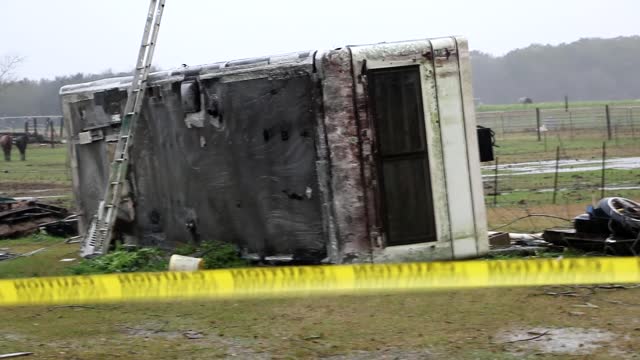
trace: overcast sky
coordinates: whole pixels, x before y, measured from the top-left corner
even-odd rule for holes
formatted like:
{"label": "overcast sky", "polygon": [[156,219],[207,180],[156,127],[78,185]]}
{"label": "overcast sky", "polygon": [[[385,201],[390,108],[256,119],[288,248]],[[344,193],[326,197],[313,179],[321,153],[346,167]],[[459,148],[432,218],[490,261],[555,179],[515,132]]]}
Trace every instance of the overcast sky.
{"label": "overcast sky", "polygon": [[[153,64],[163,68],[170,68],[185,63],[191,65],[302,50],[331,48],[346,45],[453,35],[463,35],[469,39],[471,48],[499,55],[532,43],[555,44],[574,41],[583,37],[613,37],[639,34],[640,30],[637,17],[640,12],[640,1],[634,0],[484,0],[480,1],[442,0],[437,1],[421,0],[368,1],[328,0],[319,1],[271,0],[258,1],[168,0]],[[11,54],[26,56],[26,61],[16,72],[19,77],[39,78],[83,72],[124,71],[134,66],[148,4],[148,0],[0,0],[0,56]]]}

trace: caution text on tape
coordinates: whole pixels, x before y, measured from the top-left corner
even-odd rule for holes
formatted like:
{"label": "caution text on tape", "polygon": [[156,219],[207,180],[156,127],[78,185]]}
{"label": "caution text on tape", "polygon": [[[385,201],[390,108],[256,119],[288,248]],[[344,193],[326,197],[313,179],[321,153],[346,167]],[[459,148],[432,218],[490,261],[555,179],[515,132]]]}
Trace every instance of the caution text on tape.
{"label": "caution text on tape", "polygon": [[175,299],[215,299],[298,296],[320,294],[352,294],[376,292],[423,291],[429,290],[491,287],[611,283],[640,283],[640,258],[580,258],[576,259],[549,259],[439,262],[423,263],[378,264],[278,267],[264,267],[186,272],[135,273],[84,276],[74,276],[0,280],[0,306],[135,301],[163,301]]}

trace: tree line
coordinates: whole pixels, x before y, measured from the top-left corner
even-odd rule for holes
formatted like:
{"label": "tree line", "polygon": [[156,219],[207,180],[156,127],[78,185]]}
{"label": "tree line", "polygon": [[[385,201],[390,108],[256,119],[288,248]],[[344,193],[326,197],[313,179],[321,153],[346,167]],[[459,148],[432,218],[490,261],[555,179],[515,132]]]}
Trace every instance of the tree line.
{"label": "tree line", "polygon": [[640,36],[605,39],[596,38],[582,39],[571,43],[554,46],[534,44],[525,48],[514,50],[502,56],[497,57],[485,53],[474,51],[471,56],[475,97],[484,104],[495,104],[516,103],[519,98],[527,97],[536,102],[563,101],[565,95],[572,101],[613,100],[640,99],[640,72],[637,67],[640,63]]}
{"label": "tree line", "polygon": [[[471,52],[474,92],[476,99],[485,104],[497,104],[514,103],[523,97],[531,98],[534,102],[553,101],[563,101],[565,94],[572,101],[640,99],[640,73],[637,69],[640,62],[640,36],[607,39],[591,38],[555,46],[534,44],[525,48],[513,50],[502,56],[495,56],[477,51]],[[47,115],[61,114],[61,107],[58,93],[61,86],[92,81],[103,78],[128,75],[125,73],[115,73],[109,70],[98,74],[78,74],[38,80],[25,79],[17,80],[6,76],[12,71],[1,71],[21,65],[15,58],[0,64],[0,116]]]}

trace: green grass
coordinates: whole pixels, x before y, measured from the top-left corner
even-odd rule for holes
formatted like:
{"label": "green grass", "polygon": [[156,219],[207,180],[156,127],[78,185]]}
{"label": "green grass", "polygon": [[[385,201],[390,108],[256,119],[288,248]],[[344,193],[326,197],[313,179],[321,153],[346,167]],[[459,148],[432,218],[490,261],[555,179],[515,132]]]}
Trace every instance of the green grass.
{"label": "green grass", "polygon": [[65,274],[67,269],[73,262],[60,262],[61,259],[68,258],[78,258],[78,244],[64,244],[65,239],[38,234],[24,238],[9,240],[0,240],[0,247],[7,248],[9,252],[20,254],[39,249],[46,248],[43,251],[27,257],[21,257],[9,260],[0,261],[0,278],[12,278],[53,276]]}
{"label": "green grass", "polygon": [[[542,109],[564,109],[565,105],[564,102],[540,102],[542,103],[526,104],[485,104],[477,106],[477,111],[481,112],[488,111],[502,111],[517,110],[541,108]],[[625,105],[632,106],[640,106],[640,100],[612,100],[610,101],[583,101],[569,102],[569,109],[573,108],[596,107],[603,107],[608,104],[621,106]]]}
{"label": "green grass", "polygon": [[56,148],[42,147],[31,144],[27,149],[27,161],[19,161],[19,154],[15,149],[12,153],[12,161],[8,162],[0,161],[0,184],[10,182],[21,182],[51,184],[70,185],[70,178],[66,163],[66,158],[67,150],[66,145],[56,145]]}
{"label": "green grass", "polygon": [[[555,173],[521,175],[499,176],[510,174],[508,170],[499,170],[498,183],[498,189],[501,191],[515,191],[549,189],[553,189]],[[597,189],[601,184],[601,169],[590,171],[562,172],[558,173],[558,188],[566,188]],[[619,169],[605,169],[605,186],[638,186],[640,183],[640,169],[623,170]],[[485,168],[484,174],[493,174],[493,170]],[[489,180],[485,185],[493,187],[493,180]],[[596,163],[593,167],[597,168],[599,167]]]}
{"label": "green grass", "polygon": [[[640,346],[632,335],[636,326],[637,308],[630,304],[636,304],[640,290],[609,291],[566,288],[511,288],[437,292],[351,296],[204,302],[174,302],[147,304],[90,305],[85,307],[26,307],[5,309],[0,327],[0,347],[4,352],[33,351],[36,358],[65,359],[103,359],[107,358],[168,359],[184,358],[193,359],[237,358],[314,359],[341,354],[346,358],[364,351],[364,358],[381,358],[388,351],[395,351],[395,356],[386,358],[470,359],[567,359],[567,354],[547,354],[525,349],[523,354],[508,353],[528,344],[508,345],[499,335],[518,329],[530,329],[535,327],[594,328],[613,332],[616,336],[614,340],[595,350],[589,359],[610,359],[631,356],[640,351]],[[544,292],[572,290],[585,297],[548,296]],[[202,339],[188,340],[183,335],[188,329],[204,335]],[[573,307],[587,302],[597,305],[597,310]],[[574,316],[569,313],[581,310],[586,315]],[[427,351],[433,356],[424,356]]]}
{"label": "green grass", "polygon": [[560,159],[575,159],[590,160],[602,158],[602,145],[606,144],[606,155],[607,159],[618,157],[635,157],[640,155],[640,140],[628,137],[607,140],[601,136],[588,135],[572,138],[556,134],[544,135],[539,142],[534,134],[513,133],[502,139],[498,137],[495,142],[494,153],[503,164],[545,160],[555,160],[557,147],[560,147]]}
{"label": "green grass", "polygon": [[[500,164],[550,160],[556,160],[556,146],[560,146],[560,160],[572,160],[576,159],[600,161],[602,154],[602,138],[577,138],[573,139],[549,137],[544,141],[539,142],[533,137],[520,135],[497,141],[496,153]],[[554,188],[554,173],[507,176],[511,172],[501,169],[498,174],[507,175],[498,177],[498,205],[508,207],[519,207],[534,204],[551,204],[553,196],[553,192],[538,192],[538,190]],[[557,204],[590,203],[592,196],[600,197],[601,171],[597,170],[566,173],[559,173],[558,182],[558,189],[566,189],[570,191],[559,191],[557,198]],[[605,169],[605,183],[607,187],[624,186],[637,186],[640,182],[640,169],[621,170],[615,169]],[[619,157],[634,157],[640,155],[640,141],[626,138],[607,142],[607,159]],[[636,199],[640,198],[640,190],[613,190],[605,192],[607,196],[621,196]],[[493,204],[494,185],[492,178],[485,178],[485,202],[489,205]],[[491,163],[484,163],[483,174],[488,175],[494,173]],[[599,164],[595,163],[588,166],[598,168]],[[569,168],[563,165],[563,169]],[[584,165],[574,165],[579,167]]]}
{"label": "green grass", "polygon": [[[552,192],[515,191],[497,195],[497,202],[499,207],[525,207],[533,205],[552,204]],[[585,207],[591,203],[593,197],[600,200],[600,190],[594,190],[592,191],[586,190],[559,191],[556,200],[557,204],[583,204]],[[605,196],[618,196],[640,201],[640,190],[617,190],[605,192]],[[485,195],[485,203],[488,207],[493,205],[493,195]],[[537,230],[540,231],[545,228],[543,226]],[[576,213],[574,216],[580,214]]]}
{"label": "green grass", "polygon": [[543,160],[556,160],[556,147],[560,147],[561,159],[580,159],[589,160],[602,158],[602,143],[606,142],[606,158],[623,157],[634,157],[640,155],[640,140],[631,138],[622,138],[607,140],[600,136],[582,136],[571,139],[567,136],[556,136],[550,135],[538,141],[535,134],[511,134],[503,139],[496,139],[495,155],[499,158],[501,164]]}

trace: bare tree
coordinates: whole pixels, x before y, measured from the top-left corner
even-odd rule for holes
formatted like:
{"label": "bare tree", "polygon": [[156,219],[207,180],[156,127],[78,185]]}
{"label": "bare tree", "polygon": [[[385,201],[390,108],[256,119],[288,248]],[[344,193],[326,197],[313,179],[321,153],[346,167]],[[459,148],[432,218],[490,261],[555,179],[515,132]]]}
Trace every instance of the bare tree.
{"label": "bare tree", "polygon": [[0,61],[0,92],[7,87],[10,82],[14,80],[14,73],[17,67],[24,61],[24,57],[19,56],[15,55],[5,55]]}

